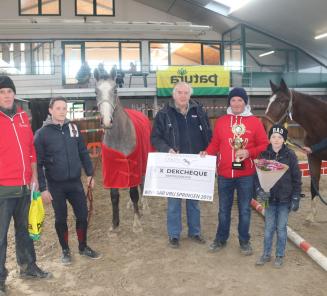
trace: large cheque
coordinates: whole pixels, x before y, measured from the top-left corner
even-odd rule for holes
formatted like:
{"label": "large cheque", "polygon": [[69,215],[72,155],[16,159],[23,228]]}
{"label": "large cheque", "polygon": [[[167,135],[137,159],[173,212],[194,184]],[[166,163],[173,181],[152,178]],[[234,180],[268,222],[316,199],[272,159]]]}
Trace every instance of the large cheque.
{"label": "large cheque", "polygon": [[200,157],[199,155],[191,154],[150,153],[149,153],[148,157],[146,174],[143,195],[146,196],[156,196],[209,201],[213,200],[215,176],[216,164],[216,156],[210,156]]}

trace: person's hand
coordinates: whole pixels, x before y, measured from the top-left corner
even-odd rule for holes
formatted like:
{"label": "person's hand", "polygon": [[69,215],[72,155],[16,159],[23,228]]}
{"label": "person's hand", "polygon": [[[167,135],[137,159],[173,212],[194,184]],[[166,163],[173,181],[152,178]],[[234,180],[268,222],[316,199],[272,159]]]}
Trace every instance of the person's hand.
{"label": "person's hand", "polygon": [[239,161],[243,161],[245,159],[249,157],[249,153],[247,149],[240,149],[236,151],[235,156],[236,159],[239,159]]}
{"label": "person's hand", "polygon": [[87,179],[87,187],[91,186],[90,187],[92,190],[94,187],[95,181],[94,183],[94,178],[92,176],[88,176]]}
{"label": "person's hand", "polygon": [[30,190],[38,191],[39,190],[39,186],[38,179],[36,176],[32,175],[31,180],[29,187]]}
{"label": "person's hand", "polygon": [[269,192],[265,192],[262,188],[258,187],[256,190],[256,194],[259,199],[263,202],[265,202],[269,200],[270,194]]}
{"label": "person's hand", "polygon": [[311,148],[309,147],[302,147],[302,151],[303,149],[306,154],[311,154],[312,152]]}
{"label": "person's hand", "polygon": [[205,151],[200,151],[199,155],[200,153],[200,157],[204,157],[209,154]]}
{"label": "person's hand", "polygon": [[292,197],[291,201],[290,210],[295,212],[299,209],[300,197]]}
{"label": "person's hand", "polygon": [[42,201],[45,203],[51,203],[51,202],[53,199],[51,194],[48,190],[44,190],[46,191],[41,192]]}
{"label": "person's hand", "polygon": [[173,154],[177,154],[177,153],[174,149],[170,148],[168,152],[169,153]]}

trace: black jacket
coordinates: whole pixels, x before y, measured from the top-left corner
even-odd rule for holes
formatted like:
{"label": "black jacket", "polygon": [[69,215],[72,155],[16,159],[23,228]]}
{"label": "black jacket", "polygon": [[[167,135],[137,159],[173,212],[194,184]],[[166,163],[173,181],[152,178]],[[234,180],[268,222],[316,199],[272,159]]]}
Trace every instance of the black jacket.
{"label": "black jacket", "polygon": [[83,139],[76,126],[67,120],[63,125],[54,124],[49,117],[41,129],[36,132],[34,142],[37,155],[37,162],[39,186],[41,191],[46,190],[46,178],[48,182],[55,181],[70,181],[81,177],[81,168],[83,167],[87,176],[91,176],[93,172],[93,166],[89,154],[83,141]]}
{"label": "black jacket", "polygon": [[301,188],[301,173],[298,165],[298,161],[297,157],[294,152],[285,145],[283,145],[282,149],[277,153],[273,151],[271,143],[267,148],[268,149],[261,153],[260,157],[271,160],[275,160],[284,164],[288,164],[289,168],[273,187],[271,188],[270,193],[270,197],[269,202],[291,202],[291,198],[300,198]]}
{"label": "black jacket", "polygon": [[172,149],[181,153],[191,153],[196,154],[205,149],[208,145],[212,136],[212,132],[207,115],[200,104],[193,100],[190,100],[188,113],[185,116],[178,112],[172,102],[166,104],[157,114],[154,120],[151,136],[151,142],[158,152],[167,152]]}

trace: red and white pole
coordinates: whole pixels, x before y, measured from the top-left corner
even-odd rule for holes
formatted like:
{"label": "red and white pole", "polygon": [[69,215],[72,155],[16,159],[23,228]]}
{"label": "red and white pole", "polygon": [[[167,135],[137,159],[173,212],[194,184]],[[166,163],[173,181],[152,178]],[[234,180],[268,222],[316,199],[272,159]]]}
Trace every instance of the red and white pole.
{"label": "red and white pole", "polygon": [[[288,237],[292,242],[306,253],[319,265],[326,271],[327,271],[327,257],[324,255],[314,247],[312,246],[307,242],[299,235],[288,226],[287,227],[287,233]],[[263,207],[260,203],[253,199],[252,198],[251,204],[252,208],[253,208],[262,215],[264,216],[265,211]]]}

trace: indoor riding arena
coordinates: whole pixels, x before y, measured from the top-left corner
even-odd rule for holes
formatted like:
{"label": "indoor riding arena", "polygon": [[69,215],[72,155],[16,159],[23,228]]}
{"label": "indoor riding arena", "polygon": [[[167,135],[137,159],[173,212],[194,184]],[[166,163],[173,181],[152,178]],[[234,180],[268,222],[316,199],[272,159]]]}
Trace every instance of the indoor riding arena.
{"label": "indoor riding arena", "polygon": [[[78,129],[93,163],[95,187],[90,191],[84,169],[81,177],[86,194],[89,213],[88,220],[87,241],[101,256],[95,260],[80,255],[75,230],[75,217],[72,206],[68,203],[68,229],[72,262],[68,265],[61,262],[62,251],[56,234],[54,209],[50,203],[44,203],[45,217],[41,237],[34,242],[38,266],[52,273],[52,278],[28,280],[20,277],[20,266],[16,258],[14,219],[9,226],[5,265],[7,272],[5,296],[88,296],[203,296],[269,296],[327,296],[327,147],[316,153],[306,153],[303,147],[311,147],[327,138],[327,2],[323,0],[301,1],[231,0],[2,0],[0,4],[0,75],[8,75],[16,86],[15,104],[23,109],[28,115],[33,133],[40,129],[49,114],[50,98],[67,98],[67,119]],[[262,212],[264,204],[254,193],[251,210],[250,234],[253,254],[245,257],[240,251],[238,232],[239,213],[236,193],[231,214],[230,235],[226,246],[218,252],[210,252],[210,245],[215,238],[218,222],[219,201],[216,175],[212,201],[200,200],[201,236],[206,243],[196,243],[189,237],[185,198],[182,198],[182,228],[177,248],[171,247],[167,232],[167,198],[162,196],[142,196],[142,181],[115,184],[117,176],[110,171],[116,167],[131,179],[136,173],[127,165],[141,166],[140,160],[129,150],[118,149],[119,145],[141,146],[145,170],[148,152],[156,152],[150,136],[150,128],[156,126],[156,115],[172,101],[174,84],[184,81],[192,86],[192,97],[208,115],[210,125],[213,131],[217,120],[229,112],[228,97],[231,90],[237,87],[246,91],[253,115],[259,118],[267,132],[272,125],[278,123],[288,129],[288,147],[294,151],[298,159],[302,182],[299,210],[288,215],[288,236],[284,261],[281,268],[274,267],[275,236],[271,261],[262,266],[255,264],[263,251],[265,221]],[[128,119],[120,115],[142,114],[142,124],[138,132],[135,125],[127,132]],[[124,159],[114,163],[106,153],[109,146],[115,148]],[[139,200],[134,202],[130,188],[138,188]],[[118,200],[113,198],[113,188],[120,188]],[[145,139],[138,136],[149,127],[149,131]],[[3,111],[0,92],[0,117]],[[231,150],[237,144],[230,140]],[[144,171],[137,178],[144,180]],[[114,180],[107,181],[109,173]],[[3,250],[6,241],[0,241]]]}

